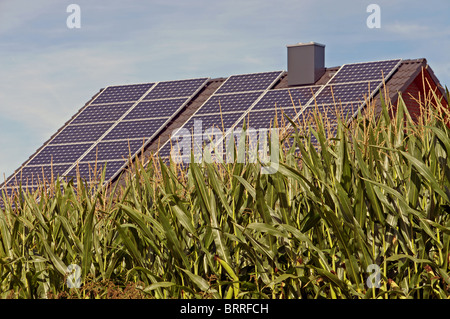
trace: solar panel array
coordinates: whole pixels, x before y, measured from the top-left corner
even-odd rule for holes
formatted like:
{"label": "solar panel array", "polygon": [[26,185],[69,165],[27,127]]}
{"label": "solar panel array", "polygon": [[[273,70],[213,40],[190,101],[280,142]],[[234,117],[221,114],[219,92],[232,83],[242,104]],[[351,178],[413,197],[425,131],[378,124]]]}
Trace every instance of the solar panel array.
{"label": "solar panel array", "polygon": [[[57,176],[72,178],[78,174],[85,179],[92,179],[106,164],[106,181],[114,179],[134,156],[148,144],[183,108],[209,82],[207,78],[126,85],[110,86],[103,90],[62,128],[3,185],[5,191],[10,194],[19,184],[26,185],[28,190],[32,190],[45,179],[53,179]],[[383,61],[349,64],[343,65],[326,84],[280,89],[273,89],[274,84],[283,76],[283,71],[235,75],[226,78],[222,84],[181,127],[179,134],[172,134],[172,138],[158,150],[159,155],[167,159],[171,154],[171,150],[181,151],[177,142],[182,141],[184,132],[189,134],[188,145],[196,147],[198,152],[210,137],[214,144],[223,137],[223,133],[230,133],[234,128],[242,126],[244,120],[249,127],[256,129],[269,128],[280,125],[285,115],[295,121],[305,121],[315,109],[333,121],[337,118],[333,107],[338,104],[346,117],[351,118],[380,87],[398,67],[401,59]],[[183,153],[182,161],[189,162],[189,153]]]}
{"label": "solar panel array", "polygon": [[[252,106],[282,75],[284,71],[277,71],[275,72],[270,72],[238,75],[234,75],[227,78],[222,84],[199,108],[186,122],[177,133],[173,134],[174,141],[169,141],[159,149],[159,155],[166,159],[170,157],[172,152],[177,161],[190,162],[190,157],[191,149],[196,155],[201,156],[201,152],[203,145],[211,142],[227,131],[237,123]],[[181,139],[184,137],[192,142],[184,149],[182,149],[180,144],[176,139]],[[214,133],[214,130],[221,133],[207,135],[209,132]]]}
{"label": "solar panel array", "polygon": [[[276,127],[290,127],[290,122],[285,118],[286,116],[297,123],[303,123],[311,126],[311,119],[315,111],[319,112],[328,124],[329,135],[333,135],[336,128],[338,114],[342,119],[351,119],[376,92],[385,80],[396,70],[400,63],[400,59],[384,61],[349,64],[342,66],[325,85],[316,85],[293,88],[267,90],[254,106],[246,113],[244,118],[235,125],[240,128],[245,120],[247,127],[258,132],[262,129],[265,130]],[[310,132],[311,140],[315,143],[315,138]]]}
{"label": "solar panel array", "polygon": [[46,180],[53,180],[58,176],[69,178],[78,176],[87,180],[92,180],[98,177],[102,169],[106,166],[105,181],[110,180],[119,174],[129,159],[133,157],[178,113],[207,82],[207,78],[194,79],[107,87],[100,93],[60,130],[17,172],[4,183],[8,192],[22,184],[26,189],[32,189]]}
{"label": "solar panel array", "polygon": [[306,112],[312,112],[314,107],[319,107],[327,110],[327,112],[319,111],[326,115],[326,119],[333,124],[337,122],[337,115],[334,109],[338,105],[341,118],[351,120],[366,103],[378,90],[382,85],[398,67],[401,61],[400,59],[382,61],[347,64],[342,66],[326,84],[322,86],[315,97],[310,102],[305,109]]}

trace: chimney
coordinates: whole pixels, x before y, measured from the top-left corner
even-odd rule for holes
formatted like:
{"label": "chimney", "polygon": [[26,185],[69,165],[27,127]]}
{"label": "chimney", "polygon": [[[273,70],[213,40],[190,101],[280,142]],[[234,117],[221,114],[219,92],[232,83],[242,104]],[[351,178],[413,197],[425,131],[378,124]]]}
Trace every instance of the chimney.
{"label": "chimney", "polygon": [[288,76],[288,86],[307,85],[313,84],[325,73],[325,45],[313,42],[308,43],[300,43],[293,45],[287,45],[288,53],[288,60],[287,64]]}

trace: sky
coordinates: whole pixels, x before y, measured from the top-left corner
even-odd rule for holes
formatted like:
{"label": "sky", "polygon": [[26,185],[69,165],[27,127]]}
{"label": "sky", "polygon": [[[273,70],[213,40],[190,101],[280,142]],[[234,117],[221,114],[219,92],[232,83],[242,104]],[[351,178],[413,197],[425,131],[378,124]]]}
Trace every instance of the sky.
{"label": "sky", "polygon": [[[346,63],[402,58],[407,59],[426,58],[442,85],[450,86],[450,1],[446,0],[389,0],[279,0],[275,1],[237,0],[163,0],[135,1],[111,0],[0,0],[0,178],[3,182],[101,89],[109,85],[141,83],[202,77],[224,77],[235,74],[252,73],[287,69],[287,45],[314,41],[325,45],[325,67],[339,66]],[[79,28],[70,28],[67,21],[73,21],[74,10],[67,10],[72,3],[79,6]],[[379,6],[379,20],[372,20],[374,11],[366,11],[371,3]],[[377,28],[369,28],[368,20],[380,22]]]}

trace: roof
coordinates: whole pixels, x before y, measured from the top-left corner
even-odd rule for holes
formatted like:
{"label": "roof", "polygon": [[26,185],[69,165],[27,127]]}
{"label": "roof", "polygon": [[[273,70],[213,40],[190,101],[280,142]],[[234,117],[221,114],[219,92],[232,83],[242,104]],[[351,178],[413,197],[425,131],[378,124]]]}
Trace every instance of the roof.
{"label": "roof", "polygon": [[[166,143],[170,143],[172,135],[175,130],[183,127],[200,113],[204,113],[203,118],[219,118],[217,111],[208,113],[200,112],[210,101],[238,97],[242,99],[249,99],[243,107],[248,109],[241,114],[259,114],[262,118],[279,112],[267,103],[278,100],[269,99],[264,108],[259,108],[259,104],[264,104],[265,99],[271,95],[275,97],[284,92],[299,94],[297,99],[303,99],[302,108],[316,98],[313,94],[319,93],[326,97],[328,88],[333,88],[339,93],[338,88],[345,94],[353,94],[360,87],[364,88],[365,78],[357,78],[363,73],[353,74],[352,67],[357,68],[364,65],[362,62],[341,66],[325,68],[323,75],[314,83],[304,86],[288,86],[288,72],[284,71],[265,72],[246,75],[236,75],[213,79],[207,78],[107,87],[98,92],[30,157],[1,187],[13,189],[13,181],[28,174],[42,175],[42,170],[49,177],[49,170],[58,169],[56,173],[67,176],[87,157],[101,144],[109,147],[108,152],[113,153],[125,149],[127,134],[134,134],[133,126],[120,128],[126,118],[132,115],[138,106],[142,106],[141,112],[134,115],[134,126],[143,125],[147,127],[156,125],[152,136],[140,141],[134,137],[133,147],[146,156],[161,150]],[[403,92],[424,69],[437,87],[441,85],[424,58],[413,60],[396,60],[388,61],[391,66],[385,86],[391,100],[396,101],[399,92]],[[223,118],[236,125],[244,118],[232,108],[223,112]],[[127,164],[116,159],[111,170],[115,170],[109,180],[116,180]],[[239,81],[242,77],[252,79],[259,85],[264,82],[266,86],[243,87],[249,83]],[[87,119],[79,124],[75,124],[79,119],[90,115],[99,117],[91,125]],[[83,140],[83,130],[93,129],[87,134],[98,134],[91,140]],[[118,121],[110,121],[119,107],[124,109]],[[43,167],[32,163],[44,153]],[[340,84],[335,74],[341,74],[345,79]],[[368,68],[385,62],[368,62]],[[379,90],[372,90],[372,97],[377,97]],[[147,111],[143,118],[149,117],[148,121],[137,118]],[[65,158],[59,162],[53,160],[60,155]],[[350,70],[348,74],[343,76],[345,66]],[[64,143],[54,143],[58,138]],[[114,132],[116,137],[107,139]],[[360,102],[351,102],[360,107]],[[169,103],[178,105],[174,109]],[[83,174],[89,174],[85,168]],[[380,80],[374,82],[381,85]],[[126,100],[131,98],[129,105]],[[95,133],[94,127],[100,132]],[[48,157],[52,162],[48,164]],[[107,163],[114,163],[108,159]],[[163,114],[165,110],[170,113]],[[130,96],[135,96],[134,101]],[[292,105],[285,108],[291,109]],[[441,92],[445,95],[441,86]],[[327,112],[326,108],[321,110]],[[135,152],[132,156],[139,154]]]}

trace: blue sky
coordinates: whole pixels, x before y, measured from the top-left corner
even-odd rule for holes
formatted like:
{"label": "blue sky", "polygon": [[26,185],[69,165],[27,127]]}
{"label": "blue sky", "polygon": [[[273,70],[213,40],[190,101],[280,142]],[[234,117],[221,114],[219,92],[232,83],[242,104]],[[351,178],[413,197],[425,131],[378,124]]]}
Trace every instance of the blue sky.
{"label": "blue sky", "polygon": [[[1,180],[9,176],[96,93],[106,85],[136,83],[204,77],[223,77],[234,74],[281,70],[286,70],[286,45],[313,41],[326,44],[326,66],[330,67],[352,62],[369,61],[396,58],[426,58],[443,85],[450,85],[450,0],[411,1],[359,0],[288,0],[274,1],[238,0],[149,1],[89,0],[0,0],[0,168]],[[69,29],[66,24],[68,4],[79,4],[81,11],[81,29]],[[367,28],[367,5],[377,3],[381,10],[381,27],[374,29]]]}

